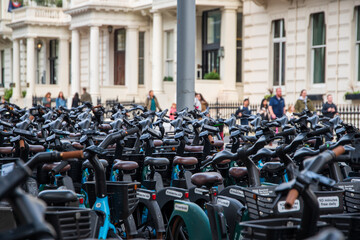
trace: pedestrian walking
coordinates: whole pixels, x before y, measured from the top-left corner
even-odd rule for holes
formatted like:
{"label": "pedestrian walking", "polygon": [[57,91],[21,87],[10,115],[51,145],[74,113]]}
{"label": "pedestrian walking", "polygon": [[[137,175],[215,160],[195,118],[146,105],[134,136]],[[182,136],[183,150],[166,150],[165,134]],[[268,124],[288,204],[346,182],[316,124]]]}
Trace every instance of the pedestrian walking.
{"label": "pedestrian walking", "polygon": [[207,109],[208,105],[208,102],[206,101],[201,93],[197,93],[196,96],[196,98],[200,101],[201,107],[201,112],[203,112]]}
{"label": "pedestrian walking", "polygon": [[67,106],[66,107],[66,102],[67,102],[64,96],[62,91],[60,91],[58,97],[56,99],[56,108],[59,108],[61,106],[66,108]]}
{"label": "pedestrian walking", "polygon": [[49,92],[47,92],[45,96],[42,100],[42,103],[44,107],[46,107],[50,108],[51,106],[51,93]]}
{"label": "pedestrian walking", "polygon": [[147,109],[152,111],[156,111],[156,109],[160,109],[158,110],[161,111],[161,109],[157,99],[155,95],[154,94],[153,90],[150,90],[145,102],[145,105]]}
{"label": "pedestrian walking", "polygon": [[259,113],[263,121],[264,120],[270,120],[270,116],[268,106],[267,99],[263,98],[257,112]]}
{"label": "pedestrian walking", "polygon": [[92,99],[90,94],[88,93],[86,88],[83,88],[83,94],[81,96],[80,100],[82,103],[87,102],[88,102],[92,103]]}
{"label": "pedestrian walking", "polygon": [[[245,114],[247,115],[251,115],[251,110],[249,108],[249,100],[247,97],[243,102],[243,106],[240,106],[236,112],[235,115],[239,117],[241,117]],[[246,118],[242,118],[241,121],[241,125],[248,125],[248,119]]]}
{"label": "pedestrian walking", "polygon": [[333,102],[333,98],[331,94],[328,94],[327,97],[327,102],[323,104],[322,111],[322,113],[325,117],[332,118],[336,115],[338,114],[337,107]]}
{"label": "pedestrian walking", "polygon": [[74,108],[78,107],[80,102],[79,94],[76,92],[74,95],[73,100],[72,98],[72,103],[71,107]]}
{"label": "pedestrian walking", "polygon": [[285,105],[285,101],[282,97],[282,91],[280,87],[279,86],[276,90],[276,95],[272,97],[271,98],[269,104],[269,111],[271,119],[281,118],[285,113],[286,111]]}

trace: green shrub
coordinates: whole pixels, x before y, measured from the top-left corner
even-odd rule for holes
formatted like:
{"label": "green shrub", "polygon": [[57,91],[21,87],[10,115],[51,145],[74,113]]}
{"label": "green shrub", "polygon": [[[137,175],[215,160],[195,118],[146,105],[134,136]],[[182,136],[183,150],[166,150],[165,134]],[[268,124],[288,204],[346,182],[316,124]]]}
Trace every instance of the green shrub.
{"label": "green shrub", "polygon": [[268,94],[264,96],[264,100],[265,98],[267,101],[271,100],[269,99],[275,95],[273,94]]}
{"label": "green shrub", "polygon": [[350,94],[360,94],[360,91],[355,91],[353,92],[346,92],[345,95],[346,96]]}
{"label": "green shrub", "polygon": [[25,98],[27,93],[27,91],[25,90],[23,91],[22,92],[22,98]]}
{"label": "green shrub", "polygon": [[5,89],[4,98],[6,101],[9,101],[12,96],[13,92],[13,89],[11,88],[9,89]]}
{"label": "green shrub", "polygon": [[164,77],[163,81],[168,81],[172,82],[173,81],[173,77],[169,76],[165,77]]}
{"label": "green shrub", "polygon": [[220,79],[220,75],[216,72],[209,72],[211,73],[207,73],[204,75],[204,79],[218,80]]}

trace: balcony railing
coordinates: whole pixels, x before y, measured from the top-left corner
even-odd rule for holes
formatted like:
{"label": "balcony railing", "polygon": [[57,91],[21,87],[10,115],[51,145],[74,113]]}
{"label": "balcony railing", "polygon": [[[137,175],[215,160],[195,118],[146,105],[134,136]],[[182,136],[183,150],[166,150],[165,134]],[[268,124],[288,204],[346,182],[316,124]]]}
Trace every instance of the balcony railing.
{"label": "balcony railing", "polygon": [[71,7],[75,7],[79,6],[90,5],[111,6],[122,7],[128,7],[128,8],[145,6],[151,4],[152,4],[153,0],[71,0]]}
{"label": "balcony railing", "polygon": [[12,23],[16,22],[25,21],[37,22],[58,23],[65,23],[70,21],[70,16],[64,13],[62,8],[35,7],[28,6],[26,7],[20,8],[13,11],[12,18]]}

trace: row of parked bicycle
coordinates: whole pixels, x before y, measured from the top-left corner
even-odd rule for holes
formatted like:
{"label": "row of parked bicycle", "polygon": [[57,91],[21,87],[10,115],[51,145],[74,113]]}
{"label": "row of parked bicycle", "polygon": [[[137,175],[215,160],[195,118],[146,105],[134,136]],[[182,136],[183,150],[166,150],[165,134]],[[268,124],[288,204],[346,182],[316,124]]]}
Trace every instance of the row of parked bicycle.
{"label": "row of parked bicycle", "polygon": [[[347,239],[357,239],[360,232],[360,139],[359,130],[353,126],[345,123],[337,116],[331,119],[303,112],[290,121],[285,117],[269,122],[256,115],[241,117],[248,118],[251,126],[236,125],[236,116],[225,119],[211,119],[207,111],[203,112],[183,110],[176,113],[176,120],[169,121],[166,110],[161,112],[148,111],[137,104],[128,109],[118,103],[112,110],[111,121],[104,120],[105,111],[102,106],[93,106],[89,103],[69,110],[64,108],[55,110],[38,105],[29,109],[21,109],[14,104],[4,103],[0,108],[0,239],[235,239]],[[230,136],[230,143],[224,145],[219,133],[219,125],[227,125]],[[164,123],[172,126],[173,131],[165,131]],[[334,140],[325,142],[325,138]],[[275,129],[282,129],[277,134]]]}

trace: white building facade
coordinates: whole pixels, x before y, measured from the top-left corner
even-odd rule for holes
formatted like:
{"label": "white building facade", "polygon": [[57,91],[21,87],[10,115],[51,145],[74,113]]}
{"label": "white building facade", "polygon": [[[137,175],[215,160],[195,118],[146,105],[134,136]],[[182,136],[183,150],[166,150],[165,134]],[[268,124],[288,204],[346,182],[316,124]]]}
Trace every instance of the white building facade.
{"label": "white building facade", "polygon": [[[1,1],[0,30],[0,95],[4,93],[4,88],[14,87],[12,101],[22,105],[30,106],[32,96],[43,96],[50,91],[55,98],[59,91],[63,91],[65,96],[70,99],[75,92],[82,93],[82,88],[86,87],[93,98],[94,103],[99,96],[103,102],[108,99],[144,101],[148,91],[153,89],[163,108],[168,108],[176,98],[176,41],[177,37],[176,0],[63,0],[61,5],[55,6],[59,1],[28,0],[22,8],[7,12],[8,1]],[[329,93],[333,94],[337,103],[352,102],[343,98],[346,91],[357,91],[360,87],[360,48],[359,11],[360,1],[348,0],[337,1],[323,0],[316,1],[260,0],[196,0],[196,63],[195,90],[202,93],[207,101],[237,101],[249,96],[251,103],[259,102],[268,93],[267,89],[282,88],[287,103],[295,102],[301,89],[306,88],[309,94],[323,96]],[[22,99],[25,90],[27,96]],[[220,79],[207,79],[214,77]]]}

